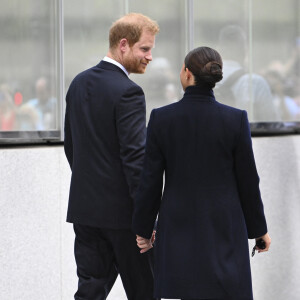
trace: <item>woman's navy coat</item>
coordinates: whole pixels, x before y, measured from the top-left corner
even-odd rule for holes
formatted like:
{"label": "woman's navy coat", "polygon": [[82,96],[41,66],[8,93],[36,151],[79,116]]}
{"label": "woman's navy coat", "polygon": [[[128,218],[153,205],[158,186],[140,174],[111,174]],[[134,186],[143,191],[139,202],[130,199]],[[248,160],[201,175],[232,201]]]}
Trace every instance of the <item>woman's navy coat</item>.
{"label": "woman's navy coat", "polygon": [[[186,89],[183,99],[178,102],[152,111],[148,126],[145,161],[139,190],[136,199],[133,221],[133,231],[142,237],[150,238],[157,215],[159,213],[156,237],[155,254],[155,297],[168,298],[185,298],[189,299],[208,298],[247,300],[253,299],[249,258],[248,239],[259,237],[268,232],[259,187],[259,179],[255,164],[248,121],[246,112],[221,104],[216,101],[212,90],[203,87],[191,86]],[[163,175],[165,171],[165,183],[163,188]]]}

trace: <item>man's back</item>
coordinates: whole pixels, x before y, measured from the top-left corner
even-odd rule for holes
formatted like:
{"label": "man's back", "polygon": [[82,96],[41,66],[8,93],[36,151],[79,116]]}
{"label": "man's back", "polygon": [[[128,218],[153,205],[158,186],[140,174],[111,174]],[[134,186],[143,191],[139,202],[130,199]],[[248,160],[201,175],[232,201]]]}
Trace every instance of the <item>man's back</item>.
{"label": "man's back", "polygon": [[129,228],[131,223],[132,198],[138,183],[138,178],[142,165],[144,151],[145,129],[145,101],[142,89],[129,79],[127,75],[119,68],[113,64],[102,61],[98,65],[79,74],[73,81],[67,95],[65,151],[72,170],[72,176],[67,221],[92,226],[114,228]]}
{"label": "man's back", "polygon": [[155,42],[155,36],[159,30],[157,23],[146,16],[136,13],[130,13],[113,22],[109,32],[109,49],[106,55],[98,65],[80,74],[73,81],[66,96],[65,141],[65,151],[72,173],[67,221],[73,223],[75,238],[74,253],[77,266],[78,288],[74,296],[75,300],[84,299],[106,300],[117,276],[120,274],[127,298],[131,300],[153,300],[153,266],[150,253],[141,256],[136,244],[136,237],[131,229],[133,202],[138,185],[144,156],[145,136],[145,98],[142,89],[128,78],[129,73],[143,74],[152,58],[152,52]]}

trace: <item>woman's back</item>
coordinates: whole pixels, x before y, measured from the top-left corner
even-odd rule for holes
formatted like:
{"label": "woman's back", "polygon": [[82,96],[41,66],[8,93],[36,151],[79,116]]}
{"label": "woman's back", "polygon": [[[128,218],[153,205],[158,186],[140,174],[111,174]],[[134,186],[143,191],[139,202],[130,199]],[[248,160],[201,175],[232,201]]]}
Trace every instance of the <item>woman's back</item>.
{"label": "woman's back", "polygon": [[238,142],[241,125],[242,111],[218,103],[214,98],[210,91],[198,95],[196,87],[180,101],[155,111],[155,133],[160,147],[166,161],[166,181],[179,180],[182,184],[185,180],[198,182],[198,187],[207,187],[226,184],[227,176],[233,174],[234,162],[234,152]]}
{"label": "woman's back", "polygon": [[[209,60],[211,52],[216,60],[218,57],[212,49],[201,47],[189,53],[186,60],[191,56],[196,64],[190,64],[185,61],[180,75],[185,94],[179,102],[152,111],[148,125],[145,161],[139,189],[136,198],[133,219],[133,228],[137,235],[145,240],[151,238],[154,222],[158,214],[155,251],[155,297],[161,298],[253,300],[249,259],[248,238],[257,238],[266,234],[267,228],[259,188],[259,179],[255,164],[248,120],[246,112],[220,104],[215,99],[212,89],[216,81],[220,79],[221,62]],[[188,70],[187,66],[200,71],[195,75]],[[165,183],[163,187],[163,174],[165,174]],[[192,83],[188,84],[190,77]]]}

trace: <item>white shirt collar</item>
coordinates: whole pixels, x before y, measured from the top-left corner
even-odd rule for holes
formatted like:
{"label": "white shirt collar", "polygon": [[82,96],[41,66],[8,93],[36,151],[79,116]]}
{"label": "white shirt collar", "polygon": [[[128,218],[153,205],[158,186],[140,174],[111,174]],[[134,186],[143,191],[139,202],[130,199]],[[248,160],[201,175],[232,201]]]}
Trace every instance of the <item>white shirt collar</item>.
{"label": "white shirt collar", "polygon": [[106,55],[103,59],[103,61],[105,61],[113,64],[117,66],[124,71],[124,72],[128,77],[129,75],[129,74],[123,65],[111,58],[107,56]]}

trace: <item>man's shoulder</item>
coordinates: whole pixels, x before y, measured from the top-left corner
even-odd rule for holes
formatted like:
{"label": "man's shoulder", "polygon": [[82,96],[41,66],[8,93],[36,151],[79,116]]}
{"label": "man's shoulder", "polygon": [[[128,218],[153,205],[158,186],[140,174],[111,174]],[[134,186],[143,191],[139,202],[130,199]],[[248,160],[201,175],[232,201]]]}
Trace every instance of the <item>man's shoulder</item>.
{"label": "man's shoulder", "polygon": [[142,90],[142,89],[139,85],[129,78],[121,68],[111,63],[102,60],[99,64],[89,70],[92,72],[94,72],[98,75],[101,80],[105,81],[108,86],[112,86],[115,90]]}
{"label": "man's shoulder", "polygon": [[96,75],[101,76],[106,77],[104,76],[109,76],[110,74],[116,78],[120,77],[121,78],[128,79],[128,76],[118,67],[108,62],[104,61],[100,61],[98,64],[91,67],[80,72],[74,77],[73,81],[79,80],[83,78],[88,77],[93,74],[93,75],[98,76]]}
{"label": "man's shoulder", "polygon": [[83,81],[85,77],[86,78],[89,75],[92,69],[93,68],[88,68],[90,69],[87,69],[83,71],[82,71],[76,75],[73,79],[70,84],[70,88],[71,87]]}
{"label": "man's shoulder", "polygon": [[[114,65],[106,62],[102,61],[98,64],[77,74],[72,81],[69,88],[74,88],[75,86],[79,87],[83,85],[88,84],[91,86],[105,86],[109,89],[113,89],[116,91],[125,91],[131,89],[141,90],[141,87],[131,80],[121,69]],[[104,64],[105,68],[102,68]]]}

